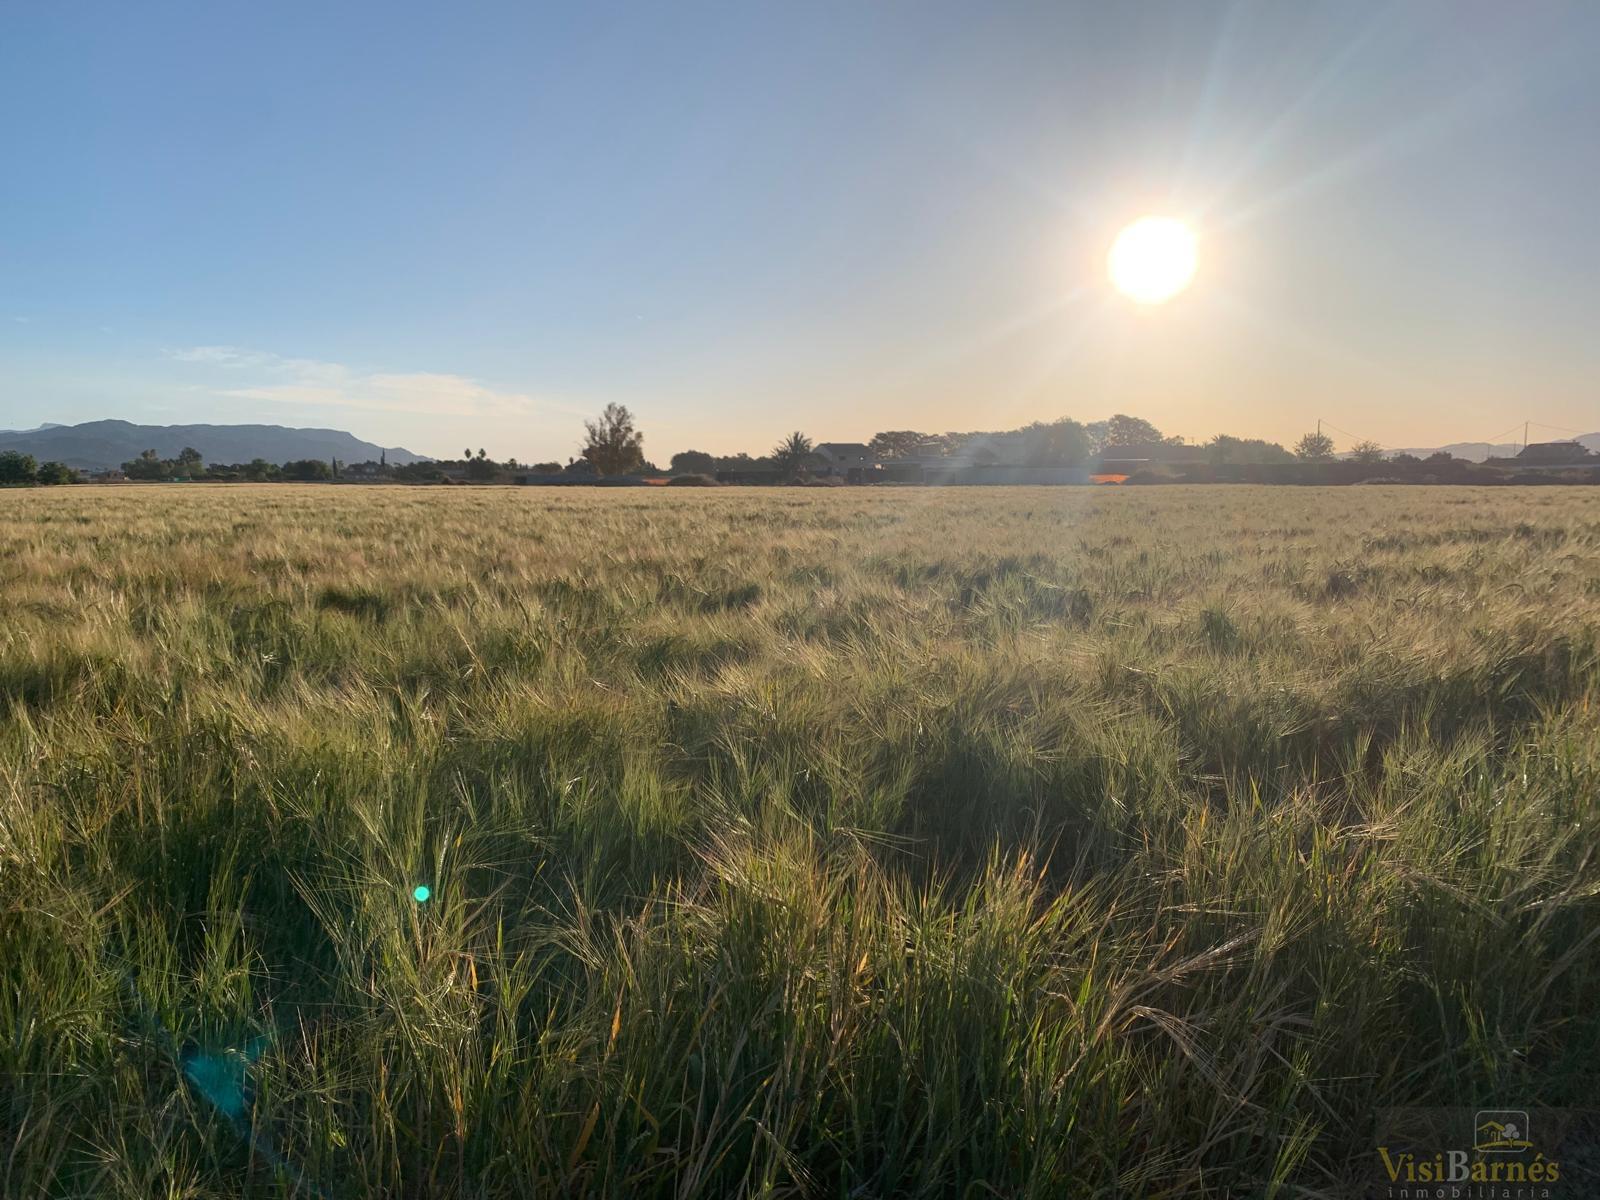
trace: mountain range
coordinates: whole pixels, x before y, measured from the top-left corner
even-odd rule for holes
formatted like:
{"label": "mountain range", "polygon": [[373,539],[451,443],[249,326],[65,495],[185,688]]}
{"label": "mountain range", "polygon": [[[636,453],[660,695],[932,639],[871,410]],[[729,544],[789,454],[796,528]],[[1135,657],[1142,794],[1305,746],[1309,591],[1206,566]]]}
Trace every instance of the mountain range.
{"label": "mountain range", "polygon": [[238,463],[260,458],[276,464],[302,459],[335,459],[348,463],[380,460],[380,456],[397,465],[429,460],[402,447],[384,447],[358,439],[347,431],[267,425],[138,425],[119,420],[100,420],[70,426],[47,424],[28,431],[0,431],[0,451],[14,450],[33,456],[38,462],[58,461],[76,469],[96,471],[116,468],[151,448],[162,458],[175,458],[186,446],[198,450],[206,463]]}

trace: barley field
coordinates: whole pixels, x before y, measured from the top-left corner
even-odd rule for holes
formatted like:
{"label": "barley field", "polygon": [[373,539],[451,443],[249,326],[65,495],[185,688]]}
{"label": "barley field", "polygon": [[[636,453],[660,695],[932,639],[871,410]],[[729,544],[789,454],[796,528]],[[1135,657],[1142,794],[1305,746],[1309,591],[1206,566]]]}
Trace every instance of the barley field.
{"label": "barley field", "polygon": [[1356,1195],[1372,1173],[1374,1111],[1387,1105],[1577,1106],[1600,1094],[1600,694],[1600,490],[1405,488],[587,490],[179,485],[0,492],[0,1195],[115,1197],[1300,1197]]}

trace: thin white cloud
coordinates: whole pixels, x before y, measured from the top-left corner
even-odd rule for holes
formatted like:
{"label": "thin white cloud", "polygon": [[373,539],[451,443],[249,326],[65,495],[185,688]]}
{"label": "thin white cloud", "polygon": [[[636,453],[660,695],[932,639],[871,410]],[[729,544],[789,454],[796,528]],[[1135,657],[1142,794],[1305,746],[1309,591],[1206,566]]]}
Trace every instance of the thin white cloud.
{"label": "thin white cloud", "polygon": [[339,364],[320,363],[314,360],[290,358],[272,353],[225,345],[211,345],[164,350],[166,357],[179,363],[236,369],[250,369],[277,374],[325,375],[345,371]]}
{"label": "thin white cloud", "polygon": [[576,413],[581,410],[523,393],[500,390],[465,376],[437,373],[364,372],[336,363],[292,358],[230,346],[201,346],[167,350],[166,356],[176,362],[251,374],[256,377],[242,386],[217,387],[217,395],[276,405],[454,417],[528,415],[544,412]]}
{"label": "thin white cloud", "polygon": [[253,357],[258,359],[263,356],[252,356],[247,352],[234,347],[224,346],[199,346],[189,348],[169,349],[164,352],[167,357],[179,362],[218,365],[240,365],[247,359]]}
{"label": "thin white cloud", "polygon": [[527,415],[549,407],[524,394],[497,391],[460,376],[433,374],[344,374],[331,379],[308,379],[291,382],[222,389],[221,394],[233,398],[296,406],[342,408],[365,411],[447,416]]}

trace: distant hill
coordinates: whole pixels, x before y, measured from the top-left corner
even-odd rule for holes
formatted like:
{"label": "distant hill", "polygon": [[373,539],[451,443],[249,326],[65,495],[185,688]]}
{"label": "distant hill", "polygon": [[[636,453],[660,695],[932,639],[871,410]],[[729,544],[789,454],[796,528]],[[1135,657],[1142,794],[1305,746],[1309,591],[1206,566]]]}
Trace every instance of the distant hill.
{"label": "distant hill", "polygon": [[175,458],[186,446],[199,450],[205,462],[234,463],[260,458],[276,464],[294,460],[335,458],[347,463],[379,460],[381,454],[395,465],[429,460],[400,447],[384,447],[361,440],[346,431],[262,425],[185,425],[163,426],[137,425],[121,420],[101,420],[71,426],[45,425],[30,431],[0,431],[0,450],[15,450],[31,455],[38,461],[59,461],[81,470],[115,469],[150,448],[163,458]]}

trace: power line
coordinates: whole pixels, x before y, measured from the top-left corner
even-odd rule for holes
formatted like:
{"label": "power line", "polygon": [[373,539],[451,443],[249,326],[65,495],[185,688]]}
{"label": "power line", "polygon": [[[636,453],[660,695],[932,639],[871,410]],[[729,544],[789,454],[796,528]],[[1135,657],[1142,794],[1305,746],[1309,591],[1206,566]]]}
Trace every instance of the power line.
{"label": "power line", "polygon": [[1331,423],[1319,418],[1319,425],[1325,424],[1331,429],[1357,442],[1370,441],[1370,439],[1363,438],[1331,424]]}
{"label": "power line", "polygon": [[1581,436],[1589,431],[1585,431],[1550,425],[1551,424],[1535,421],[1531,421],[1526,423],[1545,429],[1568,433]]}
{"label": "power line", "polygon": [[1516,432],[1518,427],[1515,425],[1498,434],[1484,443],[1486,445],[1492,445],[1498,443],[1500,439]]}

